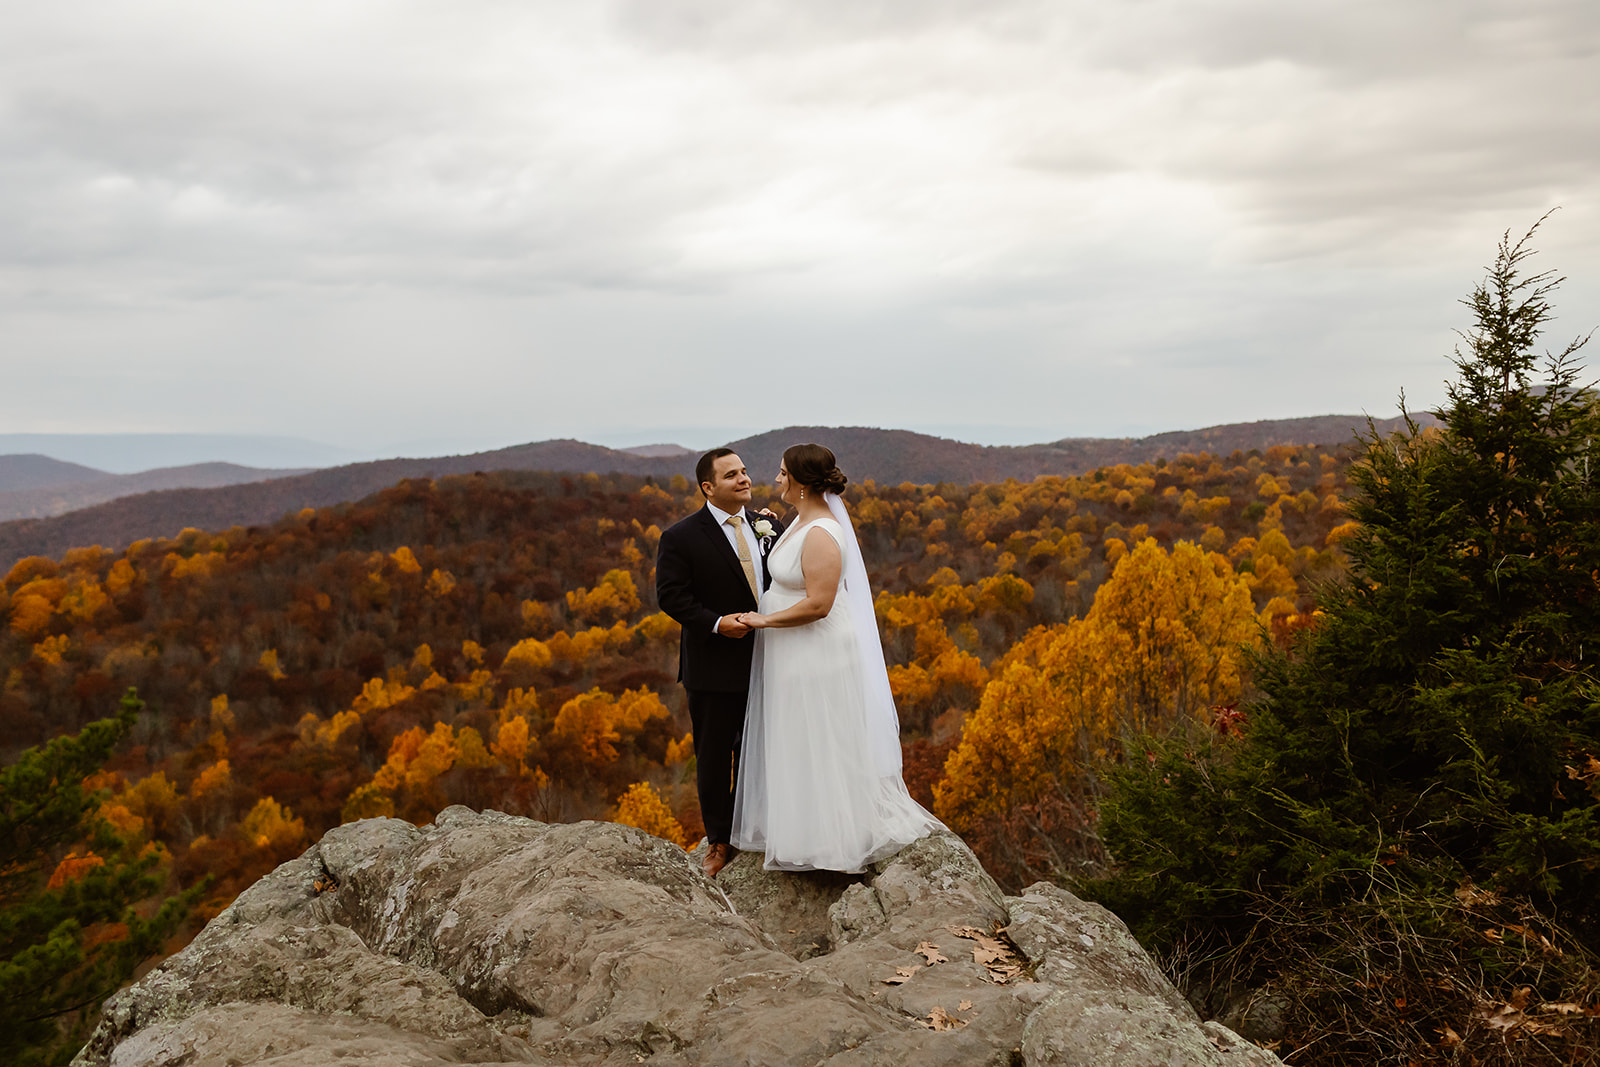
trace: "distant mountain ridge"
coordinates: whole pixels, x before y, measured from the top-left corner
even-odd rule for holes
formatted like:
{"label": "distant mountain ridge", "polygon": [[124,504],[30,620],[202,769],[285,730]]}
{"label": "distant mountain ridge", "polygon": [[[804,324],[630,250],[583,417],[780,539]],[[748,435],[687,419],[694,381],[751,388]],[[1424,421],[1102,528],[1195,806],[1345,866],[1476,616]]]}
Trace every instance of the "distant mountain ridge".
{"label": "distant mountain ridge", "polygon": [[[681,450],[669,455],[644,455],[563,438],[467,455],[371,461],[215,488],[183,488],[141,492],[55,516],[0,523],[0,568],[29,555],[58,556],[69,548],[98,544],[115,550],[143,537],[172,537],[187,527],[213,530],[267,523],[305,507],[323,507],[363,498],[407,478],[434,477],[504,469],[583,473],[611,473],[692,478],[696,452]],[[784,447],[807,440],[827,444],[851,479],[885,484],[1030,480],[1038,476],[1079,474],[1109,464],[1147,462],[1188,452],[1228,452],[1281,445],[1340,444],[1368,425],[1366,416],[1323,416],[1226,425],[1123,439],[1073,438],[1030,446],[983,446],[907,431],[857,427],[789,427],[730,442],[759,482],[774,477]],[[1373,420],[1380,432],[1394,430],[1401,419]]]}
{"label": "distant mountain ridge", "polygon": [[156,469],[123,476],[35,454],[0,456],[0,522],[19,519],[51,517],[136,494],[169,489],[192,488],[210,489],[304,474],[308,469],[264,469],[217,462]]}
{"label": "distant mountain ridge", "polygon": [[299,438],[277,435],[188,432],[30,433],[0,432],[0,455],[36,453],[116,474],[131,474],[149,470],[218,462],[225,462],[261,469],[312,469],[354,462],[374,453]]}
{"label": "distant mountain ridge", "polygon": [[[1078,474],[1117,463],[1142,463],[1186,453],[1227,453],[1285,445],[1335,445],[1351,440],[1368,426],[1368,417],[1333,415],[1213,426],[1197,430],[1168,432],[1141,438],[1066,438],[1050,443],[1020,446],[986,446],[933,437],[908,431],[847,427],[792,426],[730,443],[759,481],[775,476],[783,448],[807,440],[827,445],[835,454],[842,470],[854,480],[872,479],[879,484],[958,482],[997,482],[1012,478],[1026,481],[1042,475]],[[1379,432],[1392,432],[1404,424],[1401,418],[1371,421]],[[1412,414],[1421,425],[1433,425],[1439,420],[1428,414]]]}
{"label": "distant mountain ridge", "polygon": [[0,455],[0,493],[44,489],[89,483],[115,477],[109,472],[36,453]]}

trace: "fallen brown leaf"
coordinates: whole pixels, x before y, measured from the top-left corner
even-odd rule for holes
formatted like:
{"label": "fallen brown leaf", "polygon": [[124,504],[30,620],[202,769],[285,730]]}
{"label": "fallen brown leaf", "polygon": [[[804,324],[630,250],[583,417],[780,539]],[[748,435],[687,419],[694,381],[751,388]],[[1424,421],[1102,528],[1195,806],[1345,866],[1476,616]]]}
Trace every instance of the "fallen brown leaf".
{"label": "fallen brown leaf", "polygon": [[1024,959],[1018,950],[1004,938],[1004,928],[998,926],[992,936],[970,926],[948,926],[948,930],[960,937],[977,942],[977,946],[972,950],[974,961],[985,968],[987,978],[997,984],[1004,984],[1022,974]]}
{"label": "fallen brown leaf", "polygon": [[958,1006],[958,1011],[964,1012],[970,1010],[974,1004],[969,1000],[962,1000]]}
{"label": "fallen brown leaf", "polygon": [[1002,949],[986,944],[981,944],[972,950],[975,962],[987,966],[1004,959],[1006,954]]}
{"label": "fallen brown leaf", "polygon": [[1458,1033],[1448,1026],[1445,1026],[1441,1032],[1440,1045],[1446,1047],[1454,1047],[1461,1044],[1462,1039]]}
{"label": "fallen brown leaf", "polygon": [[950,1015],[940,1006],[934,1006],[930,1012],[927,1021],[923,1024],[936,1031],[946,1031],[956,1029],[967,1025],[966,1020],[961,1020]]}
{"label": "fallen brown leaf", "polygon": [[923,956],[928,967],[938,963],[949,962],[947,958],[939,952],[939,947],[927,941],[922,941],[913,951]]}
{"label": "fallen brown leaf", "polygon": [[918,972],[916,967],[905,967],[903,968],[896,968],[896,975],[883,980],[884,984],[896,985],[905,983]]}

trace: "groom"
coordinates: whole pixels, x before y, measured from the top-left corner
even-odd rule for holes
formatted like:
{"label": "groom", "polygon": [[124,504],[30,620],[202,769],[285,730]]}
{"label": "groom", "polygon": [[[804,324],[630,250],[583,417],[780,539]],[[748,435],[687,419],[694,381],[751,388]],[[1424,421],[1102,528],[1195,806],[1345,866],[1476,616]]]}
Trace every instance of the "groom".
{"label": "groom", "polygon": [[766,556],[783,527],[766,515],[749,512],[752,484],[742,459],[730,449],[718,448],[707,453],[697,462],[696,475],[706,506],[666,530],[660,537],[656,574],[657,598],[661,610],[681,624],[679,679],[686,689],[697,761],[697,786],[708,846],[702,862],[706,875],[714,877],[731,858],[730,838],[733,812],[733,773],[739,753],[752,663],[753,643],[750,628],[737,621],[740,613],[756,610],[760,592],[767,587]]}

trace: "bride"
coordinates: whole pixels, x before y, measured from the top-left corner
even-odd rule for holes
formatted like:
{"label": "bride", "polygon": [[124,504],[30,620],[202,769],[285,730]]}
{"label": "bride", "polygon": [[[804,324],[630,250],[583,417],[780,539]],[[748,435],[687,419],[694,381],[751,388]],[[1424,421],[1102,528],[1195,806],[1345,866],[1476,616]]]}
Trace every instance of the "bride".
{"label": "bride", "polygon": [[766,869],[858,871],[943,825],[911,798],[902,780],[898,716],[892,699],[862,554],[840,495],[847,482],[829,449],[812,443],[786,449],[776,482],[783,500],[799,512],[766,558],[771,587],[761,596],[756,613],[744,613],[740,620],[757,630],[746,720],[739,763],[731,841],[738,849],[764,852]]}

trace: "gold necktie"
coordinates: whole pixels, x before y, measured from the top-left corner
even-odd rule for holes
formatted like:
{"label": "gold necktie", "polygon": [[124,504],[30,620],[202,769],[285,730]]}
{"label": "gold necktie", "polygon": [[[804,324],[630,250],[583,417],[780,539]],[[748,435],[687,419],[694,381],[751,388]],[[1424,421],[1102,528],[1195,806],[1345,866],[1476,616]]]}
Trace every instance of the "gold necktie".
{"label": "gold necktie", "polygon": [[725,521],[733,528],[735,535],[734,540],[741,565],[754,598],[759,602],[760,593],[754,568],[747,544],[742,535],[741,527],[743,522],[743,515],[732,515]]}

